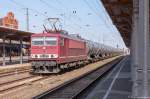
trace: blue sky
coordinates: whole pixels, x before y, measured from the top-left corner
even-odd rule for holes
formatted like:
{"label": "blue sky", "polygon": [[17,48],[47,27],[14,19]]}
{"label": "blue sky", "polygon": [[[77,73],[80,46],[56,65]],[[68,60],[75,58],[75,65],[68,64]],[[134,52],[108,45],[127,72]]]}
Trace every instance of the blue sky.
{"label": "blue sky", "polygon": [[[67,30],[70,33],[74,33],[78,34],[87,39],[108,45],[116,47],[118,44],[120,48],[125,47],[124,43],[119,33],[115,27],[107,14],[107,13],[103,7],[102,3],[98,0],[0,0],[0,17],[4,17],[7,13],[7,12],[11,11],[15,13],[15,17],[18,19],[19,23],[19,29],[24,30],[26,30],[26,9],[24,8],[29,8],[29,16],[30,30],[31,32],[40,33],[43,31],[43,24],[45,24],[48,26],[46,21],[46,18],[55,17],[60,18],[60,19],[63,29]],[[77,13],[72,13],[75,11]]]}

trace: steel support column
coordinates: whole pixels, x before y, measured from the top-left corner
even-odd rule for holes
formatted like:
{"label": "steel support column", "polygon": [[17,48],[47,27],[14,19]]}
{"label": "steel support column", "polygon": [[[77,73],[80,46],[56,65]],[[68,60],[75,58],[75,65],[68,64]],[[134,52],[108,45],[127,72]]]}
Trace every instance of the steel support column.
{"label": "steel support column", "polygon": [[150,63],[149,58],[150,52],[149,54],[150,48],[149,43],[150,45],[149,38],[150,40],[149,31],[149,0],[134,0],[134,12],[133,23],[134,23],[132,39],[132,54],[133,58],[132,63],[132,70],[133,74],[132,76],[133,80],[133,84],[132,95],[134,98],[146,99],[150,98],[150,90],[149,79],[150,77],[148,77],[149,75]]}
{"label": "steel support column", "polygon": [[28,61],[29,63],[30,55],[30,51],[28,46]]}
{"label": "steel support column", "polygon": [[6,57],[5,53],[6,55],[5,50],[5,36],[3,36],[3,55],[2,53],[3,57],[3,65],[4,67],[6,65],[5,60],[5,55]]}
{"label": "steel support column", "polygon": [[20,64],[24,63],[23,62],[23,54],[22,47],[23,49],[22,37],[20,40]]}
{"label": "steel support column", "polygon": [[133,2],[133,9],[134,7],[133,14],[134,12],[133,16],[133,20],[132,18],[133,22],[132,27],[133,27],[132,32],[132,38],[131,43],[132,41],[131,45],[132,47],[131,48],[132,62],[132,68],[131,66],[132,74],[132,79],[133,83],[132,92],[132,96],[135,97],[138,95],[138,91],[134,89],[137,89],[138,85],[136,81],[138,79],[136,69],[137,71],[138,63],[139,65],[138,57],[139,59],[138,50],[138,43],[140,39],[137,34],[138,34],[138,21],[139,23],[138,19],[139,21],[138,17],[139,9],[138,10],[139,6],[139,1],[137,0],[133,0],[134,4]]}
{"label": "steel support column", "polygon": [[11,49],[12,45],[11,40],[10,38],[9,47],[10,47],[9,50],[9,62],[11,63],[12,62],[11,53]]}

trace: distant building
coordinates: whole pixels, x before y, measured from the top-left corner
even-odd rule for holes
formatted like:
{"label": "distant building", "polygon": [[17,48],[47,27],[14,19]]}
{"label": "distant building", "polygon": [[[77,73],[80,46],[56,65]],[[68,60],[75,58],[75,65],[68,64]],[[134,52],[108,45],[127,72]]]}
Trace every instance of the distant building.
{"label": "distant building", "polygon": [[18,22],[15,18],[13,12],[8,12],[6,16],[2,18],[0,18],[0,26],[9,27],[9,28],[18,29]]}

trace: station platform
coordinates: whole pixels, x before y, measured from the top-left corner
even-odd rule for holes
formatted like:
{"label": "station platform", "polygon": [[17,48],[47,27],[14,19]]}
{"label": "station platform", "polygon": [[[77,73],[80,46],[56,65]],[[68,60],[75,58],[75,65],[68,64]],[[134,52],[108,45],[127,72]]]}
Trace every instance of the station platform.
{"label": "station platform", "polygon": [[97,83],[95,85],[92,89],[88,90],[85,94],[82,95],[80,99],[132,99],[130,98],[131,96],[132,87],[131,74],[131,59],[129,56],[127,57],[111,71]]}

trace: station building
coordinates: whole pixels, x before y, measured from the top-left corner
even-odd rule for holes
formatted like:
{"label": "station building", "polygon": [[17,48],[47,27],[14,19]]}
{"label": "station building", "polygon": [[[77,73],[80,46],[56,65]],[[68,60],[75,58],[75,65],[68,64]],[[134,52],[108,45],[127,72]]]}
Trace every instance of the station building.
{"label": "station building", "polygon": [[2,18],[0,18],[0,63],[3,63],[1,64],[0,65],[6,65],[6,63],[8,63],[12,62],[12,58],[15,57],[20,57],[19,60],[22,65],[23,61],[23,57],[25,56],[29,58],[30,52],[30,37],[33,33],[25,31],[19,30],[19,23],[17,19],[16,20],[15,16],[13,12],[8,12],[6,16]]}
{"label": "station building", "polygon": [[18,21],[15,17],[13,12],[8,12],[6,16],[2,18],[0,18],[0,26],[9,27],[9,28],[18,29]]}

